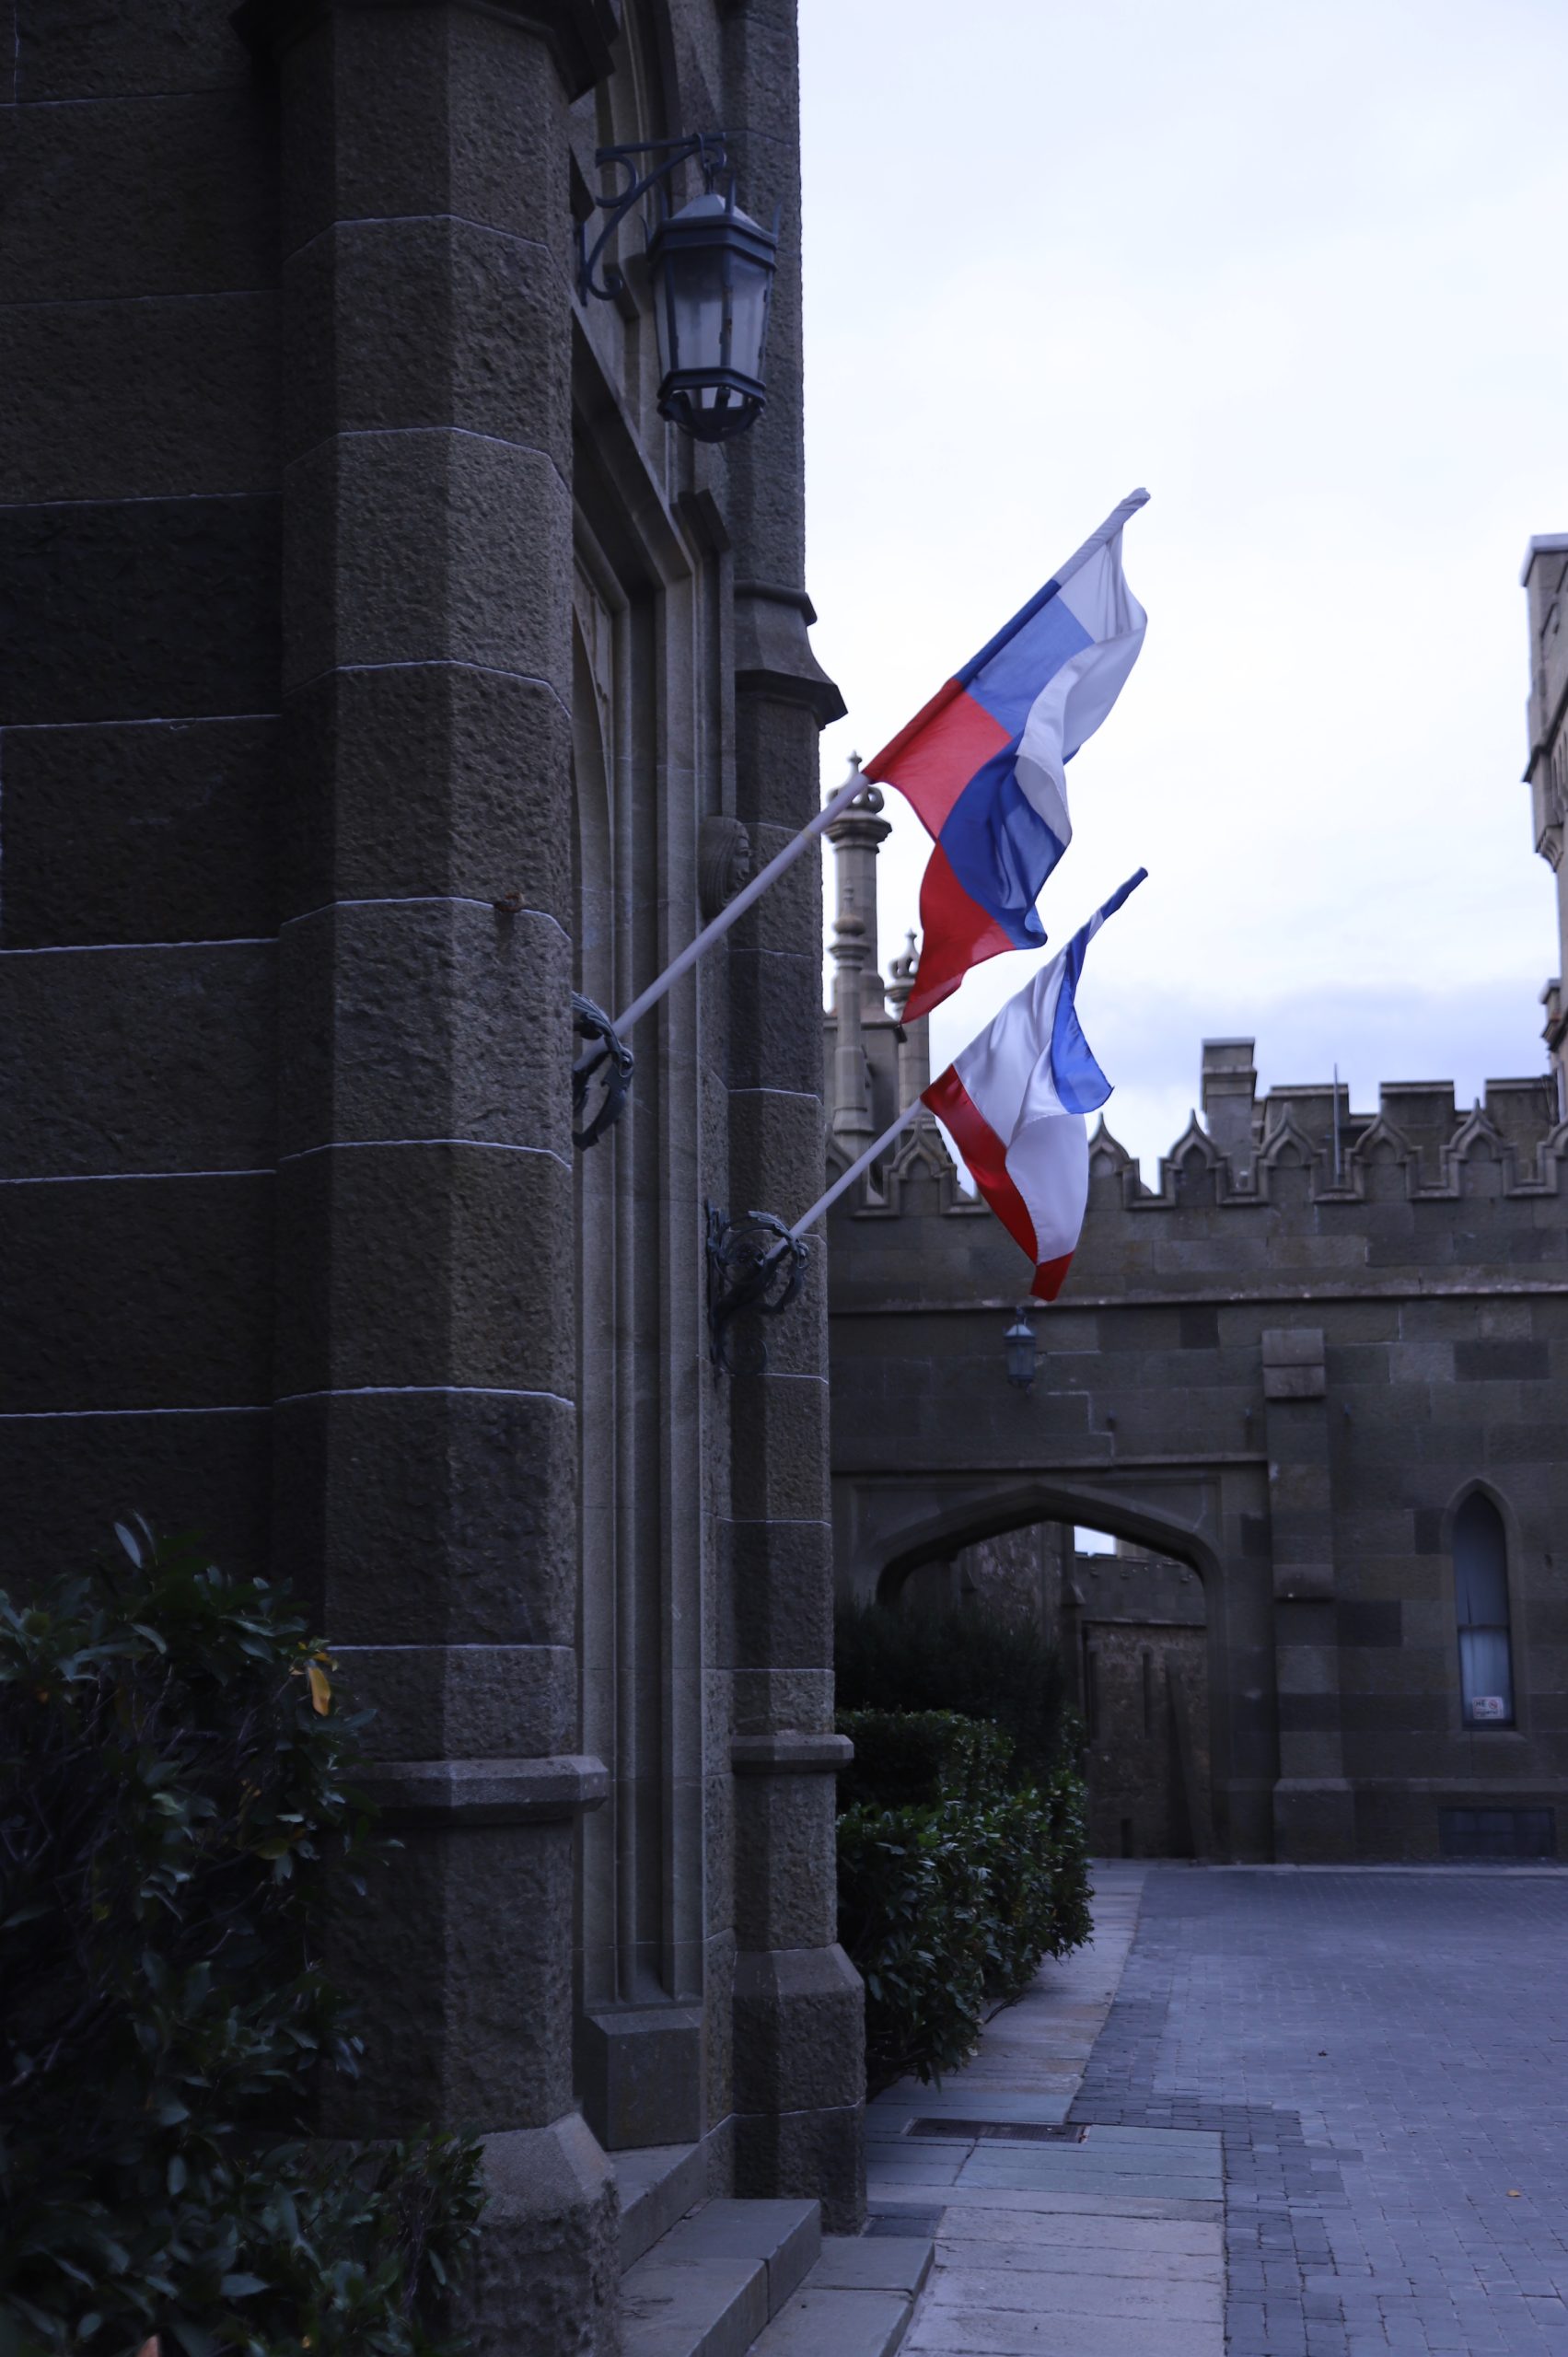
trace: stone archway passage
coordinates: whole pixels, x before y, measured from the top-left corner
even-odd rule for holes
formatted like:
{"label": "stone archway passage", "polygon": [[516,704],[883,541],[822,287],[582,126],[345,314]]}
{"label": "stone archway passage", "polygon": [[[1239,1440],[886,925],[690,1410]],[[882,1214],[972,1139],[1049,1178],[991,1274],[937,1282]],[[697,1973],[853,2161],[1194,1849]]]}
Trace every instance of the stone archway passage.
{"label": "stone archway passage", "polygon": [[970,1539],[920,1564],[883,1573],[878,1599],[898,1610],[984,1612],[1014,1627],[1031,1626],[1057,1648],[1064,1701],[1075,1711],[1082,1732],[1089,1846],[1094,1855],[1136,1859],[1214,1856],[1207,1617],[1202,1579],[1191,1565],[1127,1540],[1085,1550],[1072,1524],[1040,1521]]}
{"label": "stone archway passage", "polygon": [[[1147,1597],[1148,1613],[1085,1610],[1067,1566],[1042,1608],[1054,1623],[1073,1695],[1087,1732],[1092,1845],[1099,1854],[1213,1856],[1248,1840],[1260,1796],[1221,1778],[1234,1758],[1225,1706],[1236,1638],[1226,1620],[1215,1533],[1225,1526],[1224,1469],[1153,1468],[1144,1479],[1074,1484],[992,1473],[968,1479],[839,1474],[834,1483],[841,1592],[893,1601],[935,1563],[958,1563],[969,1549],[1037,1525],[1096,1527],[1192,1582],[1188,1608],[1178,1616],[1173,1598]],[[1267,1855],[1267,1824],[1257,1838]],[[1272,1668],[1264,1652],[1259,1674]]]}

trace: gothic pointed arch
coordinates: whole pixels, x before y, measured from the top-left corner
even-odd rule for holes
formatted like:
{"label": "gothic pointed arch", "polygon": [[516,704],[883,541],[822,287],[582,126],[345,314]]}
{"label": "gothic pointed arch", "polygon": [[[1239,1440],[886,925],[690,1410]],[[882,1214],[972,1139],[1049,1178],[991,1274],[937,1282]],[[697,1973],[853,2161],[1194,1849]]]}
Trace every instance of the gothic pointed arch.
{"label": "gothic pointed arch", "polygon": [[921,1169],[929,1171],[932,1176],[941,1178],[952,1172],[953,1166],[934,1120],[928,1114],[916,1118],[898,1142],[890,1162],[890,1176],[897,1180]]}
{"label": "gothic pointed arch", "polygon": [[1225,1157],[1193,1109],[1183,1133],[1162,1162],[1162,1197],[1167,1202],[1188,1205],[1217,1202],[1225,1169]]}
{"label": "gothic pointed arch", "polygon": [[1521,1180],[1519,1191],[1536,1190],[1554,1196],[1567,1191],[1562,1183],[1563,1166],[1568,1163],[1568,1120],[1558,1123],[1540,1143],[1537,1153],[1535,1171],[1529,1178]]}
{"label": "gothic pointed arch", "polygon": [[1404,1199],[1412,1191],[1419,1177],[1419,1162],[1409,1140],[1397,1125],[1381,1113],[1357,1137],[1345,1155],[1346,1179],[1359,1197],[1372,1201]]}
{"label": "gothic pointed arch", "polygon": [[1118,1176],[1132,1166],[1132,1156],[1109,1130],[1102,1114],[1089,1143],[1089,1157],[1091,1178],[1107,1176]]}
{"label": "gothic pointed arch", "polygon": [[1305,1202],[1308,1199],[1320,1156],[1318,1147],[1288,1113],[1266,1140],[1255,1161],[1255,1180],[1260,1199],[1275,1203]]}
{"label": "gothic pointed arch", "polygon": [[1445,1169],[1448,1192],[1467,1196],[1494,1197],[1507,1190],[1515,1175],[1516,1154],[1478,1102],[1465,1118],[1445,1152]]}
{"label": "gothic pointed arch", "polygon": [[1129,1201],[1144,1192],[1137,1161],[1109,1129],[1102,1114],[1089,1143],[1089,1179],[1091,1202],[1097,1200],[1114,1205]]}

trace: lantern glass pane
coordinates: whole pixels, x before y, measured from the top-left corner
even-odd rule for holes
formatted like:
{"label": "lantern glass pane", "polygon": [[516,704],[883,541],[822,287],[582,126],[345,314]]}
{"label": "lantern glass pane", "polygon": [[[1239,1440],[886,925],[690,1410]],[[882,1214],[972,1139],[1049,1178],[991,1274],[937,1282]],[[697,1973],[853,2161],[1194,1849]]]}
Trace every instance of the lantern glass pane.
{"label": "lantern glass pane", "polygon": [[726,356],[729,366],[749,377],[761,379],[772,270],[744,255],[735,255],[731,262],[730,311],[730,348]]}
{"label": "lantern glass pane", "polygon": [[663,268],[668,288],[667,301],[660,306],[661,321],[673,330],[673,347],[660,351],[664,370],[711,371],[722,365],[726,314],[725,254],[719,247],[688,247],[668,253]]}

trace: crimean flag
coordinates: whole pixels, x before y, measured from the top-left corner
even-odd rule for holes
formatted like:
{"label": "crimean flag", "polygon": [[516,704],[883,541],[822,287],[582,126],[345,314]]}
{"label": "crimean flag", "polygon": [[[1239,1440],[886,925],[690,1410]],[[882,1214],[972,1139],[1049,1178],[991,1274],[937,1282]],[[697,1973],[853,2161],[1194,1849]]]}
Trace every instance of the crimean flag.
{"label": "crimean flag", "polygon": [[1139,868],[923,1093],[923,1100],[949,1131],[981,1195],[1036,1267],[1030,1293],[1046,1302],[1057,1298],[1081,1233],[1087,1198],[1088,1154],[1086,1115],[1105,1104],[1112,1090],[1085,1039],[1074,1004],[1087,944],[1147,874]]}
{"label": "crimean flag", "polygon": [[1147,618],[1122,577],[1121,528],[1149,496],[1139,490],[862,771],[865,780],[894,784],[904,795],[935,840],[921,890],[922,946],[916,982],[903,1014],[912,1022],[952,993],[970,968],[1003,951],[1043,946],[1047,936],[1034,907],[1040,891],[1071,839],[1064,766],[1106,718],[1142,647]]}

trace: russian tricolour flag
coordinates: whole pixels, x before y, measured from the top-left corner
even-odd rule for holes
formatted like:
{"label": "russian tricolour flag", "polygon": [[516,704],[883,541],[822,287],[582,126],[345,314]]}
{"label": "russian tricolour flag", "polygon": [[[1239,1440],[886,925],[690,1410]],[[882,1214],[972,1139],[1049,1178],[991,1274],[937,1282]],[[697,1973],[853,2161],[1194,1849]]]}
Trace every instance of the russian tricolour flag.
{"label": "russian tricolour flag", "polygon": [[1040,947],[1047,938],[1034,907],[1044,882],[1071,839],[1064,766],[1107,716],[1142,647],[1147,618],[1122,578],[1121,527],[1148,498],[1141,490],[1125,500],[1096,534],[864,770],[865,779],[897,785],[935,840],[920,894],[923,937],[917,979],[903,1017],[912,1022],[950,994],[971,966],[1007,949]]}
{"label": "russian tricolour flag", "polygon": [[982,1196],[1036,1267],[1031,1294],[1047,1302],[1057,1297],[1078,1241],[1087,1200],[1088,1152],[1086,1116],[1104,1104],[1112,1090],[1086,1041],[1075,1010],[1075,993],[1088,942],[1147,874],[1140,868],[925,1090],[923,1100],[950,1132]]}

